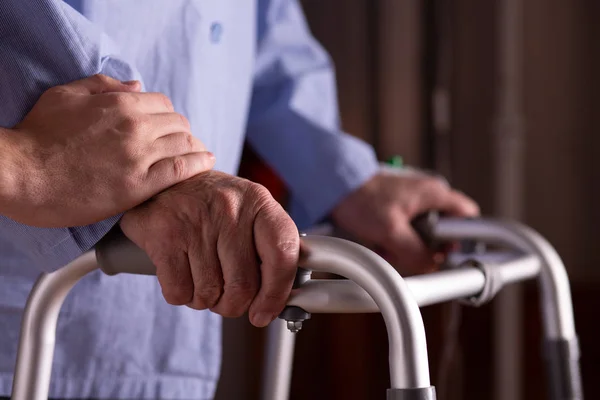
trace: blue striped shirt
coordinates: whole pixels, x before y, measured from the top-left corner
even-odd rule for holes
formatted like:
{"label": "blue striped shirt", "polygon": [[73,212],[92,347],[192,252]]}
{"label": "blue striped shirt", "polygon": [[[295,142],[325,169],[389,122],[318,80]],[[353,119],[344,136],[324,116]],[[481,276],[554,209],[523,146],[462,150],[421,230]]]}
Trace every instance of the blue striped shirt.
{"label": "blue striped shirt", "polygon": [[[147,0],[143,2],[131,0],[0,0],[0,126],[9,128],[17,124],[47,88],[101,72],[120,80],[141,79],[146,90],[164,93],[170,97],[176,110],[188,117],[194,134],[217,156],[216,169],[233,174],[237,171],[243,143],[246,139],[283,179],[291,191],[291,214],[301,228],[325,217],[334,204],[374,174],[378,166],[372,148],[340,131],[333,69],[329,57],[311,35],[296,0]],[[215,314],[166,305],[155,278],[132,276],[107,277],[95,272],[79,283],[68,297],[60,316],[50,393],[51,397],[163,399],[212,398],[218,377],[220,361],[220,318]],[[0,395],[9,395],[15,361],[18,330],[27,295],[39,271],[54,271],[89,249],[116,223],[117,217],[86,227],[44,229],[25,226],[0,216],[0,374]]]}

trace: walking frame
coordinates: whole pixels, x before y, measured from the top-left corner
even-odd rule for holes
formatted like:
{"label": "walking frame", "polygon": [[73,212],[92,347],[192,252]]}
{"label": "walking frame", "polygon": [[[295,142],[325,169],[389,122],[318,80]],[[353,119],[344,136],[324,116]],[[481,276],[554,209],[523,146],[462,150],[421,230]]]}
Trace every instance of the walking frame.
{"label": "walking frame", "polygon": [[[307,255],[301,258],[294,288],[284,311],[269,327],[263,378],[262,400],[286,400],[289,395],[295,337],[311,313],[382,313],[388,334],[390,383],[386,400],[436,400],[436,392],[430,381],[425,330],[419,307],[460,299],[465,304],[477,305],[490,300],[504,285],[536,278],[540,290],[544,340],[544,350],[550,398],[556,400],[583,400],[579,367],[579,348],[575,330],[570,287],[565,267],[555,249],[537,232],[516,222],[488,219],[428,218],[420,228],[423,233],[436,242],[468,240],[493,245],[502,250],[480,252],[467,255],[454,254],[455,267],[427,274],[402,278],[395,269],[377,254],[358,244],[335,237],[310,235],[301,237]],[[23,318],[13,385],[12,400],[46,400],[48,396],[58,314],[65,298],[73,286],[85,275],[98,269],[109,275],[124,273],[153,275],[156,271],[146,254],[115,229],[97,245],[95,251],[87,253],[55,272],[41,274],[30,294]],[[311,279],[311,271],[326,272],[343,276],[346,280]]]}

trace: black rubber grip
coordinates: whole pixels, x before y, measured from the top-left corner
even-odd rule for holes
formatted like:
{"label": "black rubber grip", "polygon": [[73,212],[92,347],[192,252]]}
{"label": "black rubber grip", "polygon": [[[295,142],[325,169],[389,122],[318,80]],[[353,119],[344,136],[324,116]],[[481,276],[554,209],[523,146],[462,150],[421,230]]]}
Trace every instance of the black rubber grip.
{"label": "black rubber grip", "polygon": [[434,386],[424,388],[402,389],[387,389],[387,400],[436,400],[436,392]]}
{"label": "black rubber grip", "polygon": [[583,394],[579,363],[580,353],[579,346],[577,338],[569,340],[565,339],[551,340],[547,340],[544,344],[545,361],[547,366],[549,398],[553,400],[583,400]]}
{"label": "black rubber grip", "polygon": [[434,211],[429,211],[429,212],[421,214],[414,218],[411,222],[412,227],[417,233],[428,248],[435,249],[439,244],[436,240],[434,233],[435,233],[435,227],[439,220],[440,216],[438,212]]}

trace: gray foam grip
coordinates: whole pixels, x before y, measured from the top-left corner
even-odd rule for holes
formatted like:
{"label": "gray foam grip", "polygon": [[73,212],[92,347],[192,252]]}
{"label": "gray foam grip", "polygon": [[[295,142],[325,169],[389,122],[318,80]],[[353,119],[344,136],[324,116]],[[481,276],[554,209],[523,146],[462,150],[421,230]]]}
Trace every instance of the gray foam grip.
{"label": "gray foam grip", "polygon": [[156,275],[156,268],[145,252],[124,235],[117,225],[95,246],[96,257],[101,270],[108,275],[114,275],[120,273],[125,273],[149,275]]}

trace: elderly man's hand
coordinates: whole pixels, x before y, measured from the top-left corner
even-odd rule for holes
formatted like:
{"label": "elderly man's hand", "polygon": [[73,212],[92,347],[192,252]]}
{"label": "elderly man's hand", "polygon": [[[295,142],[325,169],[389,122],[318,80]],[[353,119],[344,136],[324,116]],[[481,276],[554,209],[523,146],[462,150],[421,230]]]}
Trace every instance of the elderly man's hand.
{"label": "elderly man's hand", "polygon": [[130,209],[165,189],[213,167],[216,160],[200,141],[192,136],[189,123],[185,117],[175,112],[170,100],[160,93],[140,93],[141,85],[138,81],[123,83],[102,74],[48,89],[21,122],[10,130],[0,128],[0,147],[3,153],[0,162],[0,212],[18,222],[41,227],[57,227],[87,225]]}
{"label": "elderly man's hand", "polygon": [[156,266],[158,279],[167,302],[174,305],[187,305],[195,309],[207,309],[226,317],[238,317],[248,310],[252,324],[261,327],[267,325],[282,311],[289,296],[295,276],[299,254],[299,233],[293,221],[264,187],[246,180],[219,172],[212,171],[203,173],[175,186],[125,214],[120,223],[123,232],[147,253]]}
{"label": "elderly man's hand", "polygon": [[377,250],[403,274],[412,274],[426,271],[434,265],[434,254],[426,248],[421,239],[411,226],[411,220],[421,213],[432,210],[437,210],[453,216],[470,217],[479,215],[479,208],[475,202],[461,193],[451,189],[443,182],[436,178],[423,175],[399,175],[391,173],[380,173],[346,198],[333,210],[332,216],[335,224],[363,243]]}

